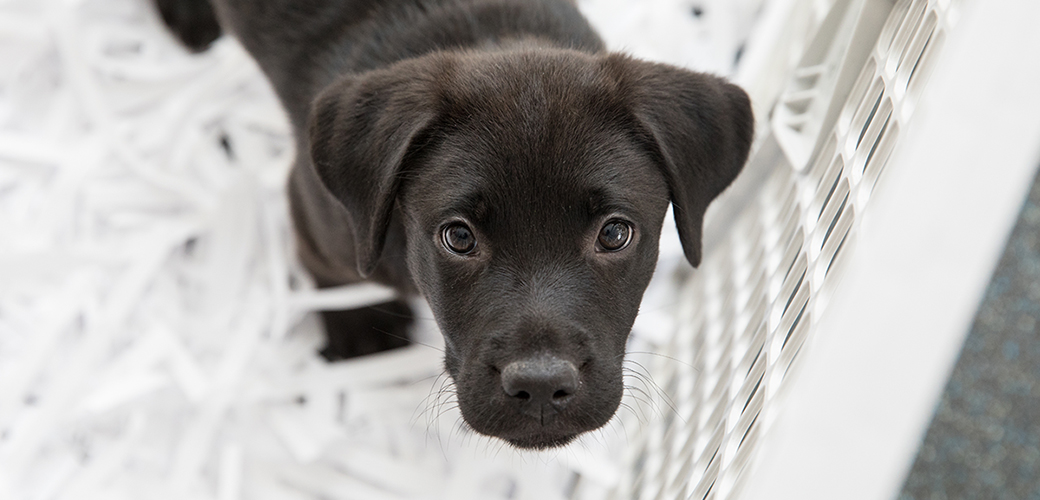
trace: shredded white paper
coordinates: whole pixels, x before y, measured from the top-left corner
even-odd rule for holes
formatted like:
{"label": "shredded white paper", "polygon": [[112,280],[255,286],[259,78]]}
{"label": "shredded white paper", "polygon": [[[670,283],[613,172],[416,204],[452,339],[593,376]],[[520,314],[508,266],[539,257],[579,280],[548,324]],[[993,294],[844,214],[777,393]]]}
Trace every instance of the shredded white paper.
{"label": "shredded white paper", "polygon": [[[630,398],[612,424],[564,450],[522,454],[497,441],[475,435],[462,426],[442,364],[439,335],[429,310],[418,300],[417,343],[402,350],[329,365],[316,356],[322,334],[312,311],[385,301],[394,292],[371,284],[317,291],[294,258],[283,185],[294,154],[286,118],[257,68],[235,41],[225,37],[202,55],[189,55],[165,30],[148,0],[1,0],[0,13],[0,499],[403,499],[564,498],[580,480],[584,492],[606,491],[618,477],[617,450],[640,421],[668,409],[644,404],[658,387],[634,374]],[[701,68],[725,74],[760,2],[698,2],[699,18],[688,0],[587,0],[581,4],[614,47],[673,62],[705,61]],[[664,279],[650,293],[641,328],[660,337],[670,319],[671,281]]]}

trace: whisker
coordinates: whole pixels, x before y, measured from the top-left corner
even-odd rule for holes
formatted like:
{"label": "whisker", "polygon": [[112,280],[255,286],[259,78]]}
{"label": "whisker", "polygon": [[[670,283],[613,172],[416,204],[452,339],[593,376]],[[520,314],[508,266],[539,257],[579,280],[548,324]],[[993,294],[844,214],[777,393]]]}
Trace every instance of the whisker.
{"label": "whisker", "polygon": [[664,416],[664,414],[659,406],[654,399],[648,392],[635,386],[627,385],[624,387],[630,396],[636,403],[641,403],[637,406],[641,409],[645,408],[649,409],[653,414],[655,416],[659,418]]}
{"label": "whisker", "polygon": [[[430,436],[432,427],[439,422],[441,416],[447,412],[452,410],[457,403],[452,400],[454,382],[448,373],[442,370],[437,376],[438,380],[431,384],[430,388],[430,392],[427,396],[420,404],[424,406],[422,414],[426,416],[426,432],[427,438]],[[443,442],[440,438],[439,425],[438,428],[438,441]]]}
{"label": "whisker", "polygon": [[[626,446],[631,444],[629,432],[625,424],[624,419],[620,417],[616,419],[616,424],[620,426],[623,434],[625,438]],[[614,432],[617,432],[616,428]]]}
{"label": "whisker", "polygon": [[[641,418],[640,412],[637,412],[631,405],[622,402],[619,406],[629,411],[637,420],[641,425],[646,425],[648,422]],[[645,414],[641,416],[645,418]]]}
{"label": "whisker", "polygon": [[645,398],[644,402],[650,405],[654,405],[653,399],[651,395],[646,391],[640,388],[633,385],[625,385],[624,388],[630,391],[636,391],[640,394]]}
{"label": "whisker", "polygon": [[[650,351],[627,351],[626,354],[635,354],[657,356],[661,358],[671,360],[686,366],[692,369],[696,372],[699,373],[701,370],[694,366],[680,359],[667,355]],[[631,361],[630,359],[625,361]]]}
{"label": "whisker", "polygon": [[[665,413],[657,402],[658,398],[664,399],[659,391],[653,390],[654,394],[650,394],[651,386],[647,385],[646,381],[643,376],[633,373],[631,374],[636,380],[640,380],[646,389],[633,386],[624,386],[635,400],[643,403],[650,407],[650,409],[658,417],[664,417]],[[665,403],[674,415],[678,416],[678,412],[672,404]],[[642,394],[642,398],[638,397],[637,393]],[[653,397],[656,393],[657,397]]]}
{"label": "whisker", "polygon": [[612,419],[609,423],[614,430],[615,434],[619,433],[617,426],[621,426],[621,431],[625,438],[626,445],[630,444],[630,438],[624,419],[620,415],[616,415],[616,418]]}
{"label": "whisker", "polygon": [[373,310],[384,314],[398,318],[409,318],[418,320],[429,321],[437,321],[433,316],[429,317],[412,314],[402,314],[387,310],[383,308],[378,305],[368,306]]}
{"label": "whisker", "polygon": [[653,390],[665,403],[673,413],[675,413],[685,424],[685,419],[679,414],[676,403],[667,392],[656,383],[648,373],[644,373],[628,368],[623,367],[623,372],[627,372],[643,383],[647,388]]}
{"label": "whisker", "polygon": [[626,359],[623,363],[628,363],[638,368],[642,369],[642,373],[629,367],[632,373],[638,373],[642,376],[660,392],[661,396],[668,400],[671,403],[675,403],[672,399],[654,379],[652,373],[642,364],[634,360]]}
{"label": "whisker", "polygon": [[375,331],[397,339],[404,340],[408,342],[427,347],[442,353],[446,356],[450,356],[455,357],[450,353],[444,349],[433,345],[422,342],[417,341],[408,337],[396,335],[378,328],[372,327]]}

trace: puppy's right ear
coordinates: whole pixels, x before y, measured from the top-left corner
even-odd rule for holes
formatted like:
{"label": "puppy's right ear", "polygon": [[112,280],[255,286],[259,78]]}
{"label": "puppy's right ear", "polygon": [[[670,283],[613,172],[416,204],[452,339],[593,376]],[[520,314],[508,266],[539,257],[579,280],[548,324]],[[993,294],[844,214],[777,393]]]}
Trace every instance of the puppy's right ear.
{"label": "puppy's right ear", "polygon": [[436,75],[443,74],[443,64],[439,68],[436,60],[417,61],[412,60],[362,74],[345,76],[323,90],[314,102],[310,118],[310,148],[312,163],[324,185],[345,207],[352,227],[358,271],[363,276],[368,276],[374,269],[381,253],[400,183],[401,174],[418,139],[436,117]]}

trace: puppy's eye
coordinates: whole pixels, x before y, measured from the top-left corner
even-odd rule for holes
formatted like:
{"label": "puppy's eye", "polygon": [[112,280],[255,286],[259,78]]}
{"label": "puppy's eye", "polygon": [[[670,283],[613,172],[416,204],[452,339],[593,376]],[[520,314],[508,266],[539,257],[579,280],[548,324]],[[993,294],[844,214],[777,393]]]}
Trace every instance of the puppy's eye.
{"label": "puppy's eye", "polygon": [[442,234],[444,246],[453,253],[464,255],[473,251],[476,245],[476,240],[474,235],[468,226],[462,223],[452,223],[445,227]]}
{"label": "puppy's eye", "polygon": [[618,220],[610,220],[601,229],[598,236],[598,245],[605,251],[611,252],[618,251],[626,247],[630,242],[632,238],[632,228],[630,224],[624,221]]}

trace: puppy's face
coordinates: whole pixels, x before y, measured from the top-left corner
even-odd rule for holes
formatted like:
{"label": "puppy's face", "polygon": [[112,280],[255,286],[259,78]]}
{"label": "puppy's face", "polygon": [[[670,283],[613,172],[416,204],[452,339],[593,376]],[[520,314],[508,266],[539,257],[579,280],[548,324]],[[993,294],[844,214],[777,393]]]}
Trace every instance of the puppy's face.
{"label": "puppy's face", "polygon": [[622,397],[622,361],[627,338],[656,262],[660,229],[669,201],[675,204],[681,239],[692,264],[699,260],[701,218],[708,203],[733,179],[746,158],[751,128],[746,96],[734,87],[710,77],[615,56],[593,56],[574,52],[543,50],[496,54],[442,54],[417,63],[412,61],[331,87],[318,99],[312,129],[312,155],[321,178],[352,214],[360,270],[370,270],[378,260],[386,227],[395,209],[405,227],[408,267],[435,314],[446,341],[446,365],[456,384],[462,416],[473,429],[527,449],[564,445],[579,434],[603,426],[613,415]]}
{"label": "puppy's face", "polygon": [[456,383],[460,407],[466,421],[480,433],[501,437],[520,447],[541,447],[564,443],[580,433],[603,425],[613,414],[621,398],[624,346],[644,291],[655,267],[660,227],[670,198],[664,176],[624,126],[591,112],[578,102],[523,102],[501,95],[468,113],[428,145],[398,200],[407,226],[409,267],[433,310],[446,340],[446,365]]}

